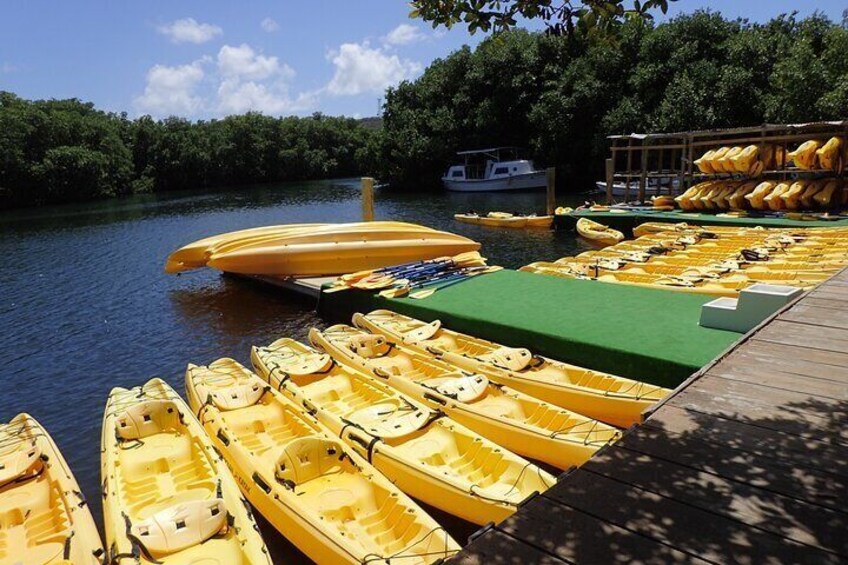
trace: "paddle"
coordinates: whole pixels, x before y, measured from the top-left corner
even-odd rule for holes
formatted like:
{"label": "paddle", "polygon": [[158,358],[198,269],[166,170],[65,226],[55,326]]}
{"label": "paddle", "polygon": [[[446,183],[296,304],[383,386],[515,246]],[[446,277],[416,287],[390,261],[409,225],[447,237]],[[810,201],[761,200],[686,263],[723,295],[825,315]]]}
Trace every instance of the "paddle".
{"label": "paddle", "polygon": [[395,298],[405,296],[411,289],[422,288],[433,285],[460,278],[464,278],[471,274],[489,268],[485,266],[474,266],[442,272],[424,279],[409,281],[398,281],[399,286],[381,291],[380,296],[391,298]]}
{"label": "paddle", "polygon": [[492,273],[503,269],[503,267],[497,266],[491,266],[479,271],[474,272],[458,278],[458,279],[449,281],[442,284],[434,285],[433,287],[418,291],[410,294],[409,297],[417,300],[426,298],[433,295],[437,291],[454,285],[467,279],[478,275]]}

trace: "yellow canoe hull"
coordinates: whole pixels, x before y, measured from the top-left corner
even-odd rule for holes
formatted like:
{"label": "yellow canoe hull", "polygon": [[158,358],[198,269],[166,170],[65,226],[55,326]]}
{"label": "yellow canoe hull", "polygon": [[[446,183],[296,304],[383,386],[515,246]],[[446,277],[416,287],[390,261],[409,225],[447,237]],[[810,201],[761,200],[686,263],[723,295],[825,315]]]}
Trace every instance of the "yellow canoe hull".
{"label": "yellow canoe hull", "polygon": [[[335,325],[322,332],[314,328],[309,333],[311,344],[333,356],[338,362],[366,372],[430,409],[444,412],[448,417],[499,445],[523,456],[548,463],[563,469],[582,464],[598,449],[617,439],[617,430],[576,413],[551,405],[533,397],[501,385],[486,384],[484,393],[473,401],[462,401],[450,395],[436,391],[437,383],[447,378],[463,375],[458,369],[442,361],[412,351],[399,344],[393,344],[392,358],[382,358],[411,368],[397,372],[381,370],[383,366],[358,356],[344,346],[345,340],[354,335],[367,333],[349,326]],[[475,379],[475,374],[464,374]]]}
{"label": "yellow canoe hull", "polygon": [[459,222],[483,226],[515,229],[536,228],[549,228],[553,221],[553,216],[549,215],[541,216],[517,216],[513,215],[499,216],[482,216],[474,214],[455,214],[454,219]]}
{"label": "yellow canoe hull", "polygon": [[[186,374],[186,391],[189,405],[199,413],[203,426],[235,475],[245,496],[268,521],[311,559],[320,564],[361,563],[370,558],[380,563],[401,565],[430,563],[454,555],[460,548],[438,524],[356,452],[345,446],[301,406],[296,405],[232,359],[221,359],[205,367],[189,365]],[[208,392],[219,392],[226,396],[230,386],[258,387],[262,395],[252,404],[229,410],[221,410],[215,403],[201,400],[201,386]]]}
{"label": "yellow canoe hull", "polygon": [[[425,355],[430,355],[462,369],[483,374],[497,382],[542,400],[617,427],[626,428],[641,421],[642,412],[669,394],[668,389],[537,356],[538,366],[520,371],[515,371],[481,360],[481,356],[502,349],[501,345],[441,327],[430,339],[405,345]],[[404,342],[403,331],[414,331],[423,326],[424,322],[385,310],[378,310],[366,315],[354,314],[353,325],[385,336],[393,342]]]}
{"label": "yellow canoe hull", "polygon": [[[141,536],[128,536],[128,524],[144,524],[153,516],[188,504],[221,500],[233,523],[208,539],[174,552],[167,553],[147,552],[163,565],[195,563],[228,565],[233,564],[271,564],[270,557],[248,507],[244,502],[234,479],[190,409],[174,390],[160,379],[151,379],[145,385],[131,389],[115,388],[110,393],[103,420],[101,458],[101,473],[105,496],[103,506],[107,547],[120,557],[113,562],[117,565],[132,565],[154,563],[142,549],[139,561],[132,557],[133,552],[139,553]],[[126,415],[134,411],[142,411],[150,404],[160,404],[172,420],[158,432],[140,439],[119,439],[120,430],[126,425]]]}
{"label": "yellow canoe hull", "polygon": [[594,245],[603,247],[617,244],[625,239],[624,233],[607,227],[586,218],[580,218],[576,224],[576,230],[579,237]]}
{"label": "yellow canoe hull", "polygon": [[9,564],[45,565],[55,563],[72,563],[76,565],[100,565],[105,557],[102,542],[88,505],[73,474],[58,448],[45,429],[30,415],[21,413],[6,424],[0,424],[0,510],[2,537],[0,544],[0,563]]}
{"label": "yellow canoe hull", "polygon": [[165,272],[176,273],[206,266],[210,258],[216,254],[226,254],[243,248],[266,246],[300,234],[305,235],[319,235],[329,240],[333,240],[333,234],[340,234],[341,239],[349,232],[364,228],[371,232],[402,229],[407,232],[435,232],[435,230],[424,226],[402,222],[383,221],[379,222],[330,224],[323,223],[276,225],[242,230],[220,234],[202,239],[184,246],[171,254],[166,261]]}
{"label": "yellow canoe hull", "polygon": [[[315,349],[285,337],[263,348],[252,347],[251,360],[258,374],[292,401],[315,409],[318,420],[362,456],[406,493],[428,504],[477,524],[499,522],[512,514],[526,497],[549,486],[550,477],[526,461],[446,417],[442,417],[387,385],[352,367],[335,364],[328,370],[299,376],[286,373],[283,369],[285,360],[318,355]],[[370,425],[362,416],[379,410],[387,415]],[[415,425],[403,425],[414,418]]]}

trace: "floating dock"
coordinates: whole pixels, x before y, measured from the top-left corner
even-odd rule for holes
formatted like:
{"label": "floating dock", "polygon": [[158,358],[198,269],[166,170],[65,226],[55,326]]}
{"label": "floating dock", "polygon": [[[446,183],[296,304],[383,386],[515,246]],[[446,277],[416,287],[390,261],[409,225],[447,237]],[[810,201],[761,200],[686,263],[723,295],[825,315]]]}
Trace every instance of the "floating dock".
{"label": "floating dock", "polygon": [[843,504],[848,487],[848,430],[846,419],[848,395],[848,269],[818,287],[750,333],[730,351],[694,375],[654,410],[643,425],[629,430],[621,441],[603,450],[577,470],[568,473],[550,490],[525,502],[516,514],[499,524],[480,532],[452,562],[461,564],[518,563],[710,562],[715,563],[845,563],[848,558],[848,515]]}
{"label": "floating dock", "polygon": [[680,210],[660,212],[647,209],[642,211],[630,210],[619,213],[606,211],[578,211],[567,214],[556,215],[554,219],[554,226],[558,229],[573,230],[578,219],[586,218],[623,232],[628,238],[632,236],[633,228],[645,222],[664,222],[675,223],[684,222],[689,224],[742,227],[748,227],[759,226],[777,228],[843,227],[848,226],[848,218],[843,218],[832,220],[794,220],[786,218],[758,217],[725,217],[707,213],[688,212]]}
{"label": "floating dock", "polygon": [[471,279],[441,290],[425,300],[383,298],[372,292],[351,290],[321,295],[318,311],[326,319],[349,323],[352,313],[384,308],[428,321],[439,319],[449,328],[511,346],[530,348],[536,353],[575,364],[668,387],[676,386],[741,337],[739,333],[702,327],[698,325],[702,305],[714,297],[592,281],[563,279],[518,271],[504,270]]}

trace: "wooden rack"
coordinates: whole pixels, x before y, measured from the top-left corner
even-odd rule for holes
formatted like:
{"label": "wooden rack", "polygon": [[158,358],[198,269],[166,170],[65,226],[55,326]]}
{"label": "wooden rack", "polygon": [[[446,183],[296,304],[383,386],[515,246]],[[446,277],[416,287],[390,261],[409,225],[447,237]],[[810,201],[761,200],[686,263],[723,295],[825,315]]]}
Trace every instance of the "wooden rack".
{"label": "wooden rack", "polygon": [[[614,203],[613,185],[618,181],[625,185],[623,201],[628,202],[634,194],[639,202],[644,202],[649,178],[656,181],[658,194],[678,195],[695,183],[708,178],[746,178],[743,174],[736,173],[712,174],[702,174],[693,163],[707,150],[725,146],[739,146],[772,144],[782,146],[785,153],[810,139],[826,139],[838,135],[848,145],[848,121],[798,124],[766,124],[754,127],[668,133],[616,135],[609,136],[611,155],[606,161],[606,203]],[[783,180],[801,175],[832,176],[842,178],[846,171],[846,159],[842,159],[836,172],[821,170],[803,170],[796,167],[788,167],[784,161],[779,167],[763,172],[762,177]]]}

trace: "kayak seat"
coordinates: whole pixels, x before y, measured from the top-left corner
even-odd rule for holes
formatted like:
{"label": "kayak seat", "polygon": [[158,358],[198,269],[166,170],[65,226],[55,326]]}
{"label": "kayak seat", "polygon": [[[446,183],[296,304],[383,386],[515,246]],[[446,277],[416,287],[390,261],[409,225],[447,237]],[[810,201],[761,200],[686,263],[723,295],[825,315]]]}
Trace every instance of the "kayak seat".
{"label": "kayak seat", "polygon": [[138,440],[162,432],[179,429],[181,425],[181,416],[177,407],[173,401],[160,399],[161,400],[150,400],[133,405],[126,409],[116,417],[118,436],[124,440]]}
{"label": "kayak seat", "polygon": [[375,437],[386,438],[396,438],[404,436],[418,430],[427,423],[430,414],[424,410],[420,410],[409,404],[402,404],[396,399],[367,406],[349,414],[346,419],[362,428]]}
{"label": "kayak seat", "polygon": [[434,337],[436,333],[440,330],[442,325],[440,320],[436,320],[430,323],[420,326],[403,334],[403,342],[407,344],[414,344],[424,340],[428,340]]}
{"label": "kayak seat", "polygon": [[35,442],[29,442],[21,441],[14,444],[12,449],[0,454],[0,487],[1,487],[27,474],[35,468],[42,454],[40,446]]}
{"label": "kayak seat", "polygon": [[227,513],[224,501],[219,498],[183,502],[162,510],[147,518],[131,524],[131,532],[144,546],[150,552],[161,555],[173,553],[202,543],[221,531],[227,523]]}
{"label": "kayak seat", "polygon": [[235,410],[255,405],[261,398],[266,391],[266,387],[259,383],[244,383],[224,388],[208,391],[207,402],[211,402],[218,410],[227,411]]}
{"label": "kayak seat", "polygon": [[322,476],[339,468],[340,458],[344,452],[338,442],[332,441],[319,436],[307,436],[288,441],[276,463],[275,476],[281,482],[295,486],[300,485]]}
{"label": "kayak seat", "polygon": [[368,359],[372,359],[382,357],[391,350],[391,346],[383,336],[368,334],[354,335],[350,340],[349,345],[352,351],[361,357]]}
{"label": "kayak seat", "polygon": [[520,371],[527,367],[532,359],[532,354],[528,349],[522,348],[516,348],[500,347],[484,357],[490,362],[498,367],[513,371]]}
{"label": "kayak seat", "polygon": [[333,358],[328,354],[314,353],[302,354],[298,352],[290,353],[291,350],[285,351],[272,351],[267,351],[273,355],[274,369],[292,376],[302,376],[311,375],[317,373],[323,373],[329,370],[333,364]]}
{"label": "kayak seat", "polygon": [[455,374],[433,379],[427,381],[427,385],[434,389],[441,394],[455,399],[460,402],[472,402],[479,399],[486,394],[489,382],[487,378],[481,375],[476,374],[457,376]]}

